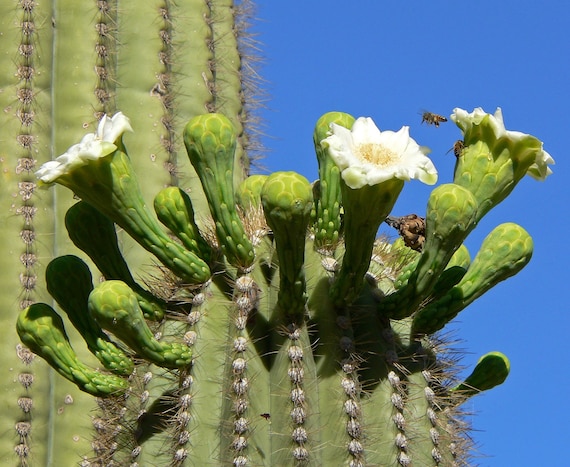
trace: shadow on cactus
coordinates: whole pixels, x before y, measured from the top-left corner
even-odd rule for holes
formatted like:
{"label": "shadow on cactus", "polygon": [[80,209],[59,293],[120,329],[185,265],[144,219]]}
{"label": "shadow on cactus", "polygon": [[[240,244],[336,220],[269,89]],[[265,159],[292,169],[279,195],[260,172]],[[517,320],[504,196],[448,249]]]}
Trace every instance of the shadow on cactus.
{"label": "shadow on cactus", "polygon": [[[437,333],[465,307],[496,284],[520,271],[532,257],[532,239],[518,224],[501,224],[488,235],[472,262],[463,242],[484,214],[505,198],[526,173],[544,180],[553,161],[535,137],[505,130],[499,110],[493,115],[456,109],[451,117],[463,132],[463,146],[456,163],[454,182],[436,187],[429,198],[425,215],[387,221],[413,237],[413,250],[400,239],[391,244],[376,235],[380,224],[386,220],[406,180],[417,179],[433,186],[438,175],[424,148],[409,137],[407,126],[397,132],[379,131],[371,120],[333,111],[317,121],[313,139],[319,163],[319,180],[312,184],[294,171],[252,176],[234,187],[235,131],[230,121],[220,113],[197,116],[186,125],[183,138],[191,162],[200,178],[211,212],[194,214],[190,195],[175,187],[166,188],[155,197],[156,218],[144,203],[121,136],[131,127],[123,114],[103,118],[97,131],[39,170],[38,177],[46,184],[58,183],[71,189],[82,200],[69,211],[66,223],[71,238],[92,260],[106,280],[94,286],[87,264],[73,255],[54,259],[46,271],[49,290],[101,365],[95,369],[77,360],[60,317],[48,304],[35,303],[21,313],[16,327],[23,343],[81,389],[97,397],[101,413],[94,418],[94,455],[84,455],[83,465],[350,465],[466,465],[470,455],[469,427],[459,407],[468,398],[502,383],[510,372],[508,358],[496,351],[482,357],[469,377],[458,382]],[[123,229],[161,263],[146,288],[136,282],[122,256],[113,224]],[[415,231],[403,225],[412,220]]]}

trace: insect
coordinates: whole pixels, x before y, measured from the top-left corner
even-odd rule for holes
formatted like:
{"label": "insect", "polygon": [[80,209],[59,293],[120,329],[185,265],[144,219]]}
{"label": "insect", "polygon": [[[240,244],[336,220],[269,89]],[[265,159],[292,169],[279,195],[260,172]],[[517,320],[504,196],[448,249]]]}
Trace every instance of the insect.
{"label": "insect", "polygon": [[385,220],[386,223],[392,227],[396,228],[403,239],[406,246],[416,251],[421,251],[425,242],[426,226],[425,219],[415,214],[411,214],[400,217],[388,216]]}
{"label": "insect", "polygon": [[464,142],[461,140],[457,140],[454,144],[452,148],[448,150],[446,154],[453,150],[454,155],[458,158],[462,155],[463,150],[465,147]]}
{"label": "insect", "polygon": [[264,413],[260,414],[260,416],[267,420],[271,419],[270,418],[270,414],[268,413]]}
{"label": "insect", "polygon": [[439,127],[440,123],[447,122],[447,118],[441,115],[440,115],[426,111],[425,111],[420,115],[422,115],[422,119],[421,123],[423,124],[425,122],[429,125],[435,125],[433,126]]}

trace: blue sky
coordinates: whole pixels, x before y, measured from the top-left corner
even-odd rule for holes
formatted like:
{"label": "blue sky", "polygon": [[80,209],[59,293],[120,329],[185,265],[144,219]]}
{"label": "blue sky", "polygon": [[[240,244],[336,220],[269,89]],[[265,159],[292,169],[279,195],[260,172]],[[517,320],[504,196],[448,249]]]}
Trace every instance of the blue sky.
{"label": "blue sky", "polygon": [[[543,183],[526,176],[508,199],[488,213],[466,243],[473,257],[483,239],[497,224],[509,221],[522,225],[535,239],[534,258],[521,273],[491,290],[462,313],[450,327],[466,354],[462,363],[471,367],[484,352],[502,350],[511,359],[511,374],[505,384],[473,399],[465,408],[478,414],[473,420],[480,457],[476,461],[482,467],[561,465],[556,452],[570,442],[569,366],[566,354],[570,321],[567,291],[569,183],[567,144],[570,103],[570,32],[570,3],[560,0],[540,2],[526,0],[432,1],[385,2],[378,0],[338,1],[309,1],[291,0],[287,2],[259,1],[256,27],[266,61],[261,71],[269,94],[268,109],[262,112],[268,154],[263,163],[270,170],[296,170],[311,180],[316,179],[317,167],[312,146],[312,130],[317,118],[327,111],[338,110],[373,118],[381,129],[397,130],[403,125],[411,126],[411,136],[430,149],[442,183],[451,181],[455,156],[446,153],[462,134],[451,121],[437,128],[421,125],[420,109],[447,115],[457,106],[470,111],[479,106],[490,112],[501,106],[507,129],[522,131],[538,137],[555,160],[554,174]],[[430,188],[416,181],[407,184],[392,214],[424,213]]]}

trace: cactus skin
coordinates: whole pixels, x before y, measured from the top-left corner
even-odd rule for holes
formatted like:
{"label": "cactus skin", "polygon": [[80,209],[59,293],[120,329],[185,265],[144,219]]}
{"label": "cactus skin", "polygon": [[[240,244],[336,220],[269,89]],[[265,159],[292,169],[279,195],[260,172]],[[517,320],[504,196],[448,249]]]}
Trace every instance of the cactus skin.
{"label": "cactus skin", "polygon": [[[323,166],[311,200],[308,182],[296,174],[277,174],[237,186],[247,170],[240,77],[233,25],[232,2],[144,2],[121,4],[121,22],[113,2],[39,4],[23,0],[18,3],[18,21],[12,21],[14,10],[2,11],[2,26],[20,24],[8,34],[18,57],[18,83],[11,83],[2,129],[17,136],[2,148],[2,198],[20,202],[3,210],[24,216],[3,215],[6,230],[21,233],[27,255],[22,260],[28,272],[3,283],[2,297],[13,297],[4,310],[16,308],[13,290],[23,290],[17,329],[24,343],[85,392],[98,396],[96,412],[92,397],[78,392],[68,381],[58,377],[16,341],[7,340],[6,355],[17,355],[19,376],[6,384],[12,437],[2,437],[0,460],[10,465],[353,465],[464,465],[470,449],[459,408],[466,398],[501,383],[509,372],[508,360],[498,352],[485,355],[465,382],[442,384],[450,376],[432,333],[483,292],[486,252],[498,248],[507,258],[491,281],[491,286],[518,271],[530,258],[532,243],[518,226],[484,246],[471,265],[462,241],[489,207],[478,208],[490,181],[472,187],[465,167],[483,153],[476,135],[467,138],[454,185],[437,188],[427,207],[427,239],[422,255],[375,239],[375,226],[390,212],[387,206],[378,211],[356,249],[345,248],[343,240],[356,233],[359,218],[345,219],[337,172],[320,144],[328,119],[350,127],[353,117],[337,112],[323,116],[315,130],[315,148]],[[104,112],[114,112],[116,99],[131,117],[138,137],[125,137],[134,170],[144,180],[143,205],[154,202],[158,217],[189,251],[208,264],[208,278],[186,277],[192,285],[165,268],[148,268],[151,261],[126,235],[120,239],[121,253],[109,220],[101,212],[94,216],[94,232],[107,231],[101,244],[80,229],[80,216],[67,222],[71,238],[85,253],[72,249],[61,226],[72,193],[58,188],[36,195],[31,165],[37,151],[46,160],[64,151],[79,135],[77,122],[93,122]],[[42,269],[35,257],[48,258],[69,252],[92,259],[106,280],[85,298],[89,280],[65,294],[56,291],[67,283],[56,275],[47,280],[53,295],[89,310],[89,327],[79,321],[79,335],[70,338],[78,352],[83,340],[101,361],[86,353],[72,354],[59,317],[45,301]],[[99,339],[123,350],[136,370],[127,376],[126,366],[105,365],[106,354],[94,348]],[[223,147],[219,168],[200,165],[213,146],[194,144],[205,139]],[[54,35],[69,38],[56,41],[55,55],[38,58],[30,44],[51,43]],[[194,130],[185,136],[194,170],[178,152],[184,123]],[[16,241],[3,258],[9,271],[20,271]],[[53,247],[32,242],[33,232],[55,233]],[[93,204],[115,219],[116,212],[92,195]],[[30,76],[30,68],[53,63],[56,68]],[[493,201],[500,202],[515,185],[509,181]],[[55,415],[60,401],[75,401],[64,409],[66,419]],[[198,226],[179,226],[180,219],[192,219],[195,208]],[[398,181],[386,197],[389,205],[402,187]],[[75,74],[59,59],[62,55],[78,66]],[[180,185],[170,195],[159,197],[166,185]],[[524,149],[537,152],[541,146],[531,139]],[[52,87],[58,100],[36,91]],[[120,53],[139,66],[122,66]],[[42,392],[48,394],[46,415],[42,414]],[[140,30],[155,34],[148,40],[140,40]],[[215,228],[208,228],[207,212],[214,217]],[[191,50],[192,54],[175,53],[174,46]],[[5,319],[7,328],[15,324],[11,312]],[[95,26],[97,34],[77,36]],[[142,275],[148,291],[135,282]],[[187,67],[182,63],[189,55],[194,62]],[[457,290],[467,292],[458,303]],[[85,267],[72,258],[77,270]]]}
{"label": "cactus skin", "polygon": [[[97,418],[94,456],[82,453],[91,465],[125,464],[186,465],[198,464],[311,466],[326,465],[462,465],[468,461],[469,441],[459,406],[468,398],[505,381],[509,371],[508,359],[497,351],[482,357],[466,381],[454,381],[433,333],[444,327],[458,312],[497,283],[520,271],[532,256],[532,239],[519,225],[504,223],[490,233],[472,262],[463,242],[477,220],[478,203],[469,189],[453,183],[434,188],[427,205],[425,243],[421,253],[375,239],[373,234],[402,188],[403,181],[383,182],[378,189],[386,205],[368,212],[368,219],[344,218],[338,228],[322,229],[332,219],[307,180],[294,172],[278,172],[265,177],[255,177],[234,189],[236,129],[223,114],[213,113],[192,119],[185,129],[186,148],[201,180],[215,224],[209,234],[193,225],[184,227],[179,219],[193,220],[191,202],[177,189],[162,190],[154,204],[161,220],[188,248],[208,258],[211,275],[200,284],[182,284],[172,271],[156,276],[152,290],[163,297],[150,300],[156,306],[163,304],[163,320],[159,323],[145,317],[139,303],[144,303],[111,234],[103,234],[110,248],[92,247],[80,222],[67,222],[76,245],[83,245],[95,263],[112,275],[126,277],[125,281],[110,278],[93,288],[83,262],[69,255],[53,260],[48,284],[63,308],[88,308],[88,317],[76,325],[91,349],[100,327],[109,333],[107,340],[127,348],[123,355],[132,357],[135,371],[122,377],[90,369],[66,346],[62,321],[48,305],[35,303],[19,314],[18,330],[23,342],[82,390],[100,397],[101,416]],[[115,153],[77,169],[85,180],[114,164]],[[341,192],[346,215],[353,206],[364,216],[362,197],[370,195],[373,186],[358,193]],[[368,229],[360,239],[363,244],[350,251],[341,240],[361,231],[362,226]],[[77,287],[68,287],[72,280],[56,271],[77,269]],[[340,181],[336,172],[330,169],[321,176],[334,178],[320,185],[332,187]],[[71,218],[82,219],[83,201],[71,210]],[[102,190],[85,185],[85,198],[92,199]],[[124,207],[111,204],[103,209],[113,219],[122,218],[112,211]],[[94,223],[109,231],[108,220],[93,214]],[[55,283],[58,277],[70,293],[62,295]],[[66,184],[69,176],[64,174],[54,182]],[[52,320],[52,334],[46,332],[46,321]],[[120,155],[129,150],[128,145],[114,151]],[[98,259],[109,250],[111,259]],[[121,265],[107,267],[105,260]]]}

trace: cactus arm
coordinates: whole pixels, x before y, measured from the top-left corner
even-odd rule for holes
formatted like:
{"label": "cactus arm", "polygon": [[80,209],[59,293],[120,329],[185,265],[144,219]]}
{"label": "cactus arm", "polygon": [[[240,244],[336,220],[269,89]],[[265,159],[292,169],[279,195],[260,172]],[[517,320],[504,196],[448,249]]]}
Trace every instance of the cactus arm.
{"label": "cactus arm", "polygon": [[[84,69],[74,70],[69,64],[51,69],[64,47],[82,48],[75,40],[61,41],[59,33],[75,38],[83,20],[92,15],[79,12],[72,28],[63,20],[57,28],[60,10],[49,2],[3,2],[0,7],[3,44],[1,58],[1,103],[4,110],[0,119],[2,147],[0,157],[3,161],[3,177],[0,198],[2,228],[6,235],[4,243],[11,257],[3,282],[9,289],[2,292],[2,322],[13,329],[16,318],[13,307],[24,309],[36,300],[49,300],[45,292],[44,272],[45,264],[37,259],[53,257],[56,251],[64,251],[68,242],[62,235],[61,218],[54,215],[54,209],[61,203],[61,216],[71,200],[65,192],[38,193],[33,173],[41,163],[50,159],[62,134],[89,121],[81,111],[92,104],[92,93],[70,96],[87,81],[78,76]],[[4,367],[14,369],[15,375],[22,374],[27,386],[23,386],[18,377],[3,378],[2,394],[6,395],[5,406],[12,408],[4,415],[10,420],[9,435],[3,436],[0,446],[0,463],[24,465],[33,459],[40,464],[66,465],[79,459],[79,453],[89,452],[89,420],[80,420],[80,416],[93,408],[93,399],[80,391],[72,384],[56,376],[54,371],[39,358],[30,361],[15,332],[3,341],[5,358],[14,359]],[[51,99],[56,95],[74,107],[58,129],[53,124],[54,110]],[[85,10],[90,6],[58,2],[58,7],[68,11]],[[57,449],[57,439],[65,439],[76,446],[77,451]],[[18,401],[23,396],[34,402],[25,412]],[[28,424],[27,434],[14,429],[18,423]],[[62,87],[51,86],[53,77],[60,77]],[[76,50],[66,50],[73,55]]]}
{"label": "cactus arm", "polygon": [[[239,11],[240,6],[237,6],[233,0],[222,0],[211,4],[210,26],[212,31],[211,44],[214,48],[214,56],[212,64],[212,74],[216,84],[211,88],[214,95],[214,111],[229,117],[236,132],[236,150],[234,156],[234,162],[236,169],[233,173],[235,188],[246,177],[249,167],[249,163],[244,149],[249,145],[248,136],[244,130],[247,119],[250,118],[244,105],[245,92],[236,92],[236,90],[241,89],[244,77],[242,59],[236,33],[236,15]],[[247,2],[243,2],[240,8],[247,8]]]}

